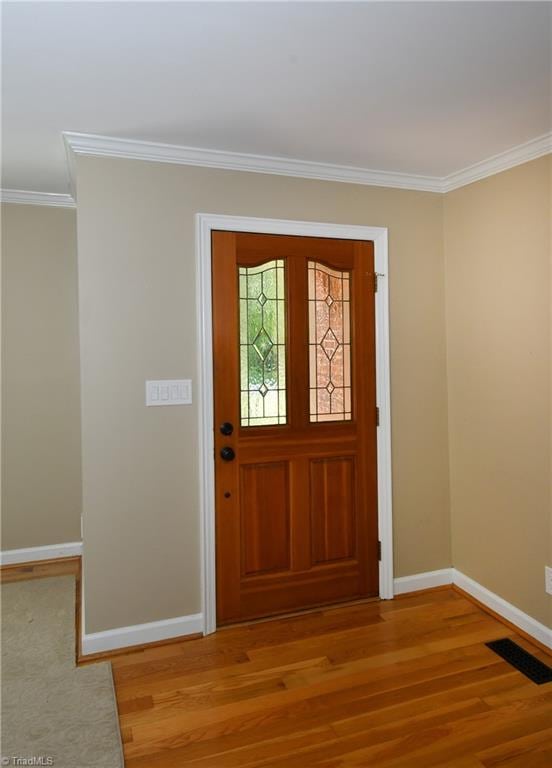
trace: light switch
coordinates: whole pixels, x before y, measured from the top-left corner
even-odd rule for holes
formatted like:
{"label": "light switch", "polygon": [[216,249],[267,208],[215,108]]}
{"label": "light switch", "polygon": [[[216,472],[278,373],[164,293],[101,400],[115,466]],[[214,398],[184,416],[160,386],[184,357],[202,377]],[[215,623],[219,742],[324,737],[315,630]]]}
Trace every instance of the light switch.
{"label": "light switch", "polygon": [[146,381],[146,406],[185,405],[192,403],[192,384],[191,380],[157,380],[155,381]]}

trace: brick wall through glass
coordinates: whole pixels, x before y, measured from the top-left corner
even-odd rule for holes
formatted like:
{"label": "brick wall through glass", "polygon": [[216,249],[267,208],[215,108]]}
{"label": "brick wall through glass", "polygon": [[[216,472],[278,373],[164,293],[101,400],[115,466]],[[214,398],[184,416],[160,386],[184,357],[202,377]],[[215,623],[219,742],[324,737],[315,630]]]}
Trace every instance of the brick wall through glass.
{"label": "brick wall through glass", "polygon": [[309,345],[310,422],[350,420],[352,417],[350,299],[350,273],[346,271],[337,271],[316,262],[308,261]]}

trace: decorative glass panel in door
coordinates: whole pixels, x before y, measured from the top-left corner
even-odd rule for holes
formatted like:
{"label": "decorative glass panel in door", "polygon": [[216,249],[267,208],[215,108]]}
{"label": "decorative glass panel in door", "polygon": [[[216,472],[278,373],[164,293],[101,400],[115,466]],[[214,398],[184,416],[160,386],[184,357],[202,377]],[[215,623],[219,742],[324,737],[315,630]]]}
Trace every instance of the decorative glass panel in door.
{"label": "decorative glass panel in door", "polygon": [[350,317],[350,272],[335,270],[313,261],[308,261],[309,345],[309,360],[310,422],[351,420],[351,340]]}
{"label": "decorative glass panel in door", "polygon": [[286,366],[285,275],[284,260],[277,259],[255,267],[238,266],[239,282],[240,373],[241,407],[241,427],[247,427],[286,424]]}

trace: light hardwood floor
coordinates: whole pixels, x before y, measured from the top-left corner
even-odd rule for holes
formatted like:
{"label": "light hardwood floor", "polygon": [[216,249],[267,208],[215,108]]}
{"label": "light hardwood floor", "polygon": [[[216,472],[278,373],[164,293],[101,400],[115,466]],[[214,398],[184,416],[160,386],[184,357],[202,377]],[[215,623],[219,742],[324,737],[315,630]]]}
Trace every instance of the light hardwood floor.
{"label": "light hardwood floor", "polygon": [[509,635],[548,664],[550,657],[449,588],[382,602],[361,604],[221,630],[209,637],[134,652],[112,659],[127,768],[177,768],[190,765],[199,768],[334,768],[394,766],[405,768],[482,768],[550,768],[552,764],[552,684],[537,686],[485,647],[484,642]]}
{"label": "light hardwood floor", "polygon": [[[388,768],[552,768],[552,683],[537,686],[485,647],[485,641],[508,636],[550,665],[551,657],[454,590],[446,588],[383,602],[370,602],[220,630],[212,636],[121,653],[112,657],[126,768],[256,768]],[[79,584],[80,562],[70,560],[1,569],[3,581],[74,573]]]}

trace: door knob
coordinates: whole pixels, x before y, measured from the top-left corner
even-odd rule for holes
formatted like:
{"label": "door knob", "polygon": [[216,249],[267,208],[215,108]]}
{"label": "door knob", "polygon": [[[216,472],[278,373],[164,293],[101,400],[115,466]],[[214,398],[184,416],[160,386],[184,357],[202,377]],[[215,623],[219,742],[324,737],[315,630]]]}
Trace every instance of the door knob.
{"label": "door knob", "polygon": [[220,431],[222,435],[228,436],[232,434],[233,432],[233,424],[229,422],[225,422],[220,425]]}
{"label": "door knob", "polygon": [[226,446],[221,449],[220,453],[220,457],[225,461],[232,461],[235,457],[235,452],[232,447]]}

